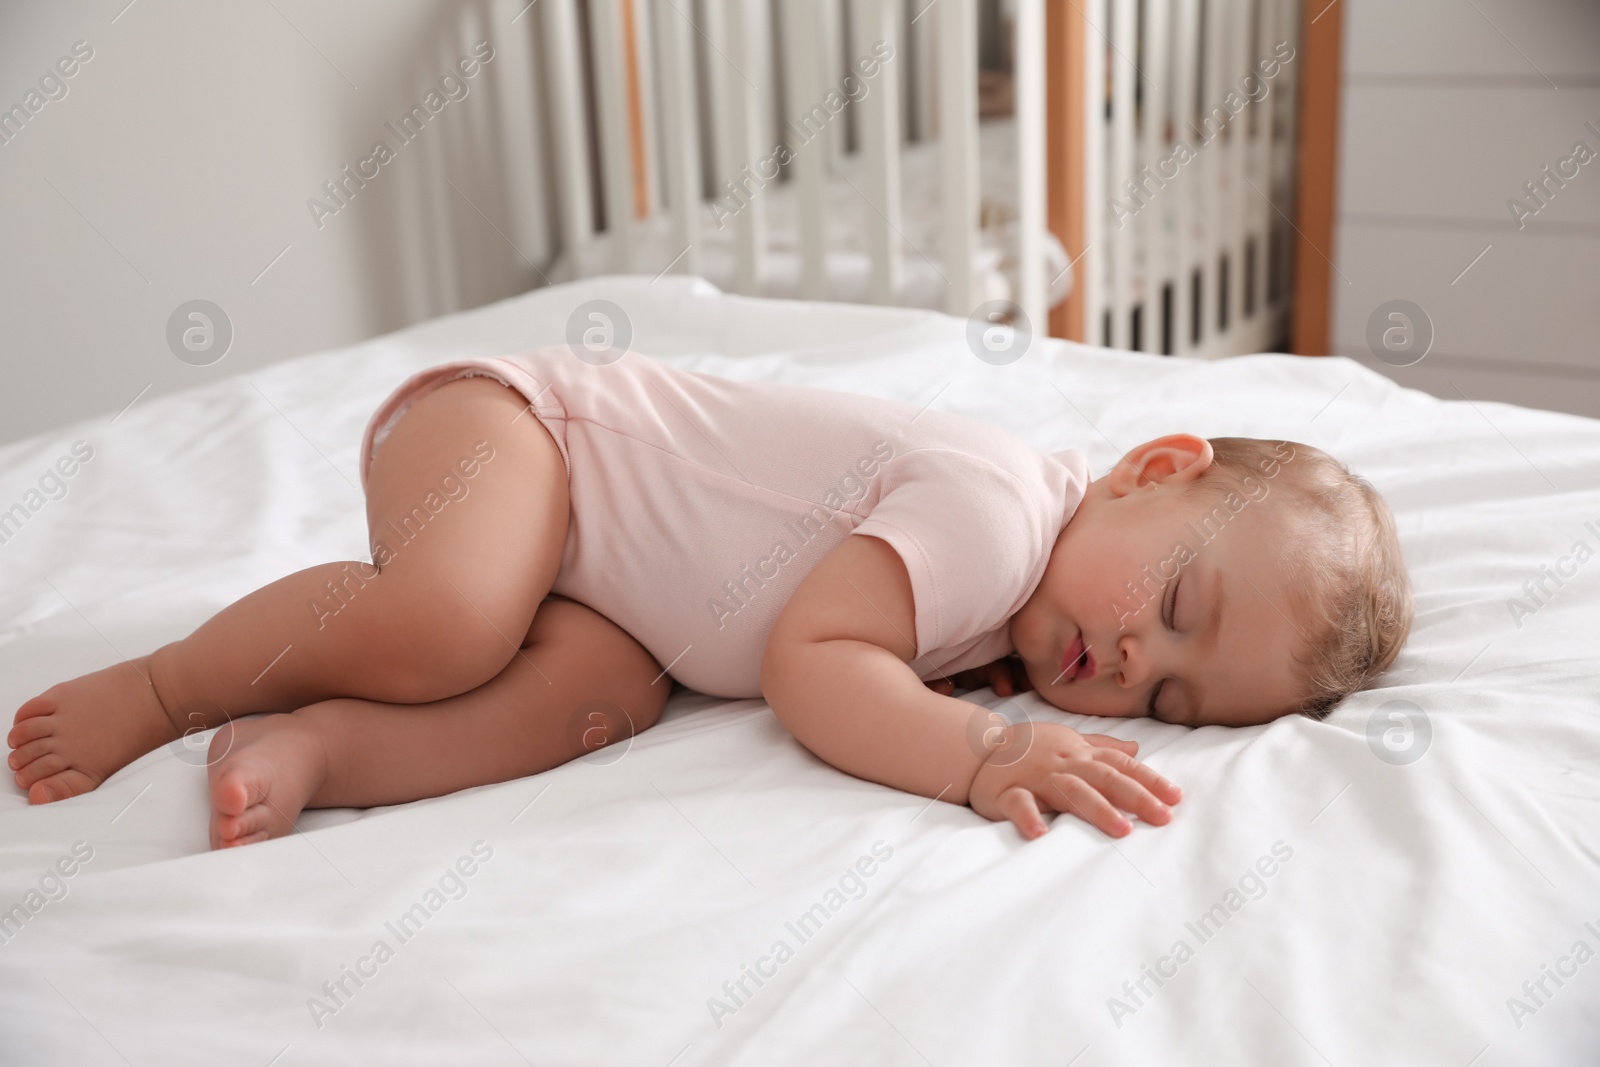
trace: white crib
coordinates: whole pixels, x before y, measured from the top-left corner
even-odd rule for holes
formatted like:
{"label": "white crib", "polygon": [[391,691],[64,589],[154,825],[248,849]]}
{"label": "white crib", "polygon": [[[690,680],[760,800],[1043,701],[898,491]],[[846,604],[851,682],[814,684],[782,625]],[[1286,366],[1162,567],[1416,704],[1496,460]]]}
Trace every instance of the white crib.
{"label": "white crib", "polygon": [[[509,239],[536,285],[603,272],[706,273],[741,293],[924,304],[963,316],[1002,296],[1038,331],[1139,351],[1216,357],[1277,347],[1286,333],[1291,269],[1299,4],[1293,0],[469,0],[445,12],[419,72],[481,37],[494,43],[492,123],[454,125],[449,152],[494,171],[494,203],[471,206]],[[409,285],[434,313],[468,305],[474,267],[446,220],[409,239],[414,268],[383,262],[378,269],[426,274]],[[1010,72],[1014,104],[1008,126],[978,120],[980,44]],[[420,216],[464,190],[445,186],[442,162],[407,196]]]}
{"label": "white crib", "polygon": [[[1081,338],[1120,348],[1211,357],[1261,351],[1280,345],[1286,332],[1289,307],[1298,76],[1299,6],[1294,0],[1077,0],[1090,26],[1082,71],[1089,114],[1083,124],[1085,267],[1080,272]],[[1185,163],[1176,161],[1180,141],[1194,153]]]}
{"label": "white crib", "polygon": [[[856,237],[863,277],[855,295],[881,303],[908,302],[907,265],[938,274],[938,307],[963,316],[988,299],[1013,299],[1034,322],[1044,322],[1052,282],[1062,297],[1067,266],[1058,244],[1050,277],[1044,197],[1043,0],[1020,0],[1014,8],[1016,113],[1013,125],[1014,284],[995,286],[995,255],[984,256],[980,240],[978,78],[978,5],[970,0],[784,0],[540,0],[544,49],[556,111],[563,254],[557,278],[581,276],[598,270],[701,273],[709,254],[724,254],[737,292],[825,299],[851,288],[833,279],[840,226]],[[909,128],[937,149],[917,157],[917,166],[938,168],[937,251],[907,234],[902,164]],[[793,248],[795,284],[773,286],[771,274]],[[773,214],[780,214],[787,241],[773,233]],[[591,85],[594,123],[587,123]],[[590,202],[598,190],[602,212]]]}

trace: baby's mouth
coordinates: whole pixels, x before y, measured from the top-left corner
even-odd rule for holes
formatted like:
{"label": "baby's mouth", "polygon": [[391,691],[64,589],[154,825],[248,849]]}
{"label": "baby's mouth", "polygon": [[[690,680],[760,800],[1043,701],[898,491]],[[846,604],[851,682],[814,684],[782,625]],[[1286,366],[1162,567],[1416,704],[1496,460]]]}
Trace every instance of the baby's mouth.
{"label": "baby's mouth", "polygon": [[1069,643],[1064,651],[1060,666],[1061,673],[1056,680],[1057,684],[1063,681],[1087,680],[1093,677],[1097,668],[1094,660],[1080,633]]}

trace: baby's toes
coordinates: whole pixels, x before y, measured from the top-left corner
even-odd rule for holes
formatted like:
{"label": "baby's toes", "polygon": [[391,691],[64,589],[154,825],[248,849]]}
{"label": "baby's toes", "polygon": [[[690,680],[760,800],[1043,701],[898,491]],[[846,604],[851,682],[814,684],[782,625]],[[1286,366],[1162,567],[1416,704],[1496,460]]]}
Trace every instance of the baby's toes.
{"label": "baby's toes", "polygon": [[44,693],[30,699],[20,706],[14,717],[14,722],[19,724],[30,718],[50,714],[58,710],[58,703],[55,697],[56,686]]}
{"label": "baby's toes", "polygon": [[29,802],[36,805],[58,801],[93,790],[99,784],[88,775],[80,771],[69,768],[43,780],[34,782],[28,789]]}
{"label": "baby's toes", "polygon": [[8,765],[12,770],[17,771],[46,755],[55,751],[56,743],[52,737],[45,737],[16,746],[8,758]]}
{"label": "baby's toes", "polygon": [[258,831],[237,838],[223,839],[213,838],[212,845],[213,850],[237,847],[268,841],[272,839],[273,835],[266,831]]}
{"label": "baby's toes", "polygon": [[70,769],[71,765],[65,756],[52,750],[39,756],[17,770],[15,776],[18,785],[25,790],[29,789],[36,783]]}
{"label": "baby's toes", "polygon": [[213,849],[238,846],[268,839],[273,824],[272,811],[264,804],[258,804],[247,809],[241,814],[235,815],[214,811],[211,826],[211,841]]}
{"label": "baby's toes", "polygon": [[240,816],[260,806],[268,791],[267,781],[257,769],[248,765],[222,763],[212,765],[218,768],[210,790],[213,807],[219,815]]}
{"label": "baby's toes", "polygon": [[27,718],[19,718],[7,735],[7,745],[15,750],[28,742],[54,734],[57,721],[53,715],[35,715]]}

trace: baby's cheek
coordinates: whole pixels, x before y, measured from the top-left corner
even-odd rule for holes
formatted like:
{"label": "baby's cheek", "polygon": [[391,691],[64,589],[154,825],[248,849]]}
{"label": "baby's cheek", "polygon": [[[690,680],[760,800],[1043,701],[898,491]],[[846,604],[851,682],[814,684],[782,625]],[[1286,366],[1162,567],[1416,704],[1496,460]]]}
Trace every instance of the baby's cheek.
{"label": "baby's cheek", "polygon": [[1081,620],[1084,625],[1093,625],[1101,620],[1083,617],[1091,615],[1097,608],[1103,611],[1105,602],[1111,598],[1104,590],[1098,590],[1093,575],[1080,575],[1057,583],[1050,591],[1050,603],[1052,610],[1065,617],[1076,621]]}

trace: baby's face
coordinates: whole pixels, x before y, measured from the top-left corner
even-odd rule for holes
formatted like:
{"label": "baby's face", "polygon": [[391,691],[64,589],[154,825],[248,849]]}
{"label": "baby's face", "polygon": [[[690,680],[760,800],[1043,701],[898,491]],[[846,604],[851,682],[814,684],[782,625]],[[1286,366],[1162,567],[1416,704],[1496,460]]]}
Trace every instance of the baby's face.
{"label": "baby's face", "polygon": [[1043,580],[1010,624],[1010,637],[1038,694],[1062,710],[1097,716],[1154,718],[1184,725],[1252,725],[1276,718],[1297,701],[1292,659],[1302,644],[1287,595],[1293,579],[1279,549],[1285,528],[1281,513],[1286,501],[1272,489],[1270,478],[1253,478],[1254,493],[1239,492],[1226,504],[1220,492],[1184,492],[1211,462],[1211,446],[1201,438],[1176,434],[1135,448],[1105,477],[1091,483],[1081,505],[1055,543]]}

